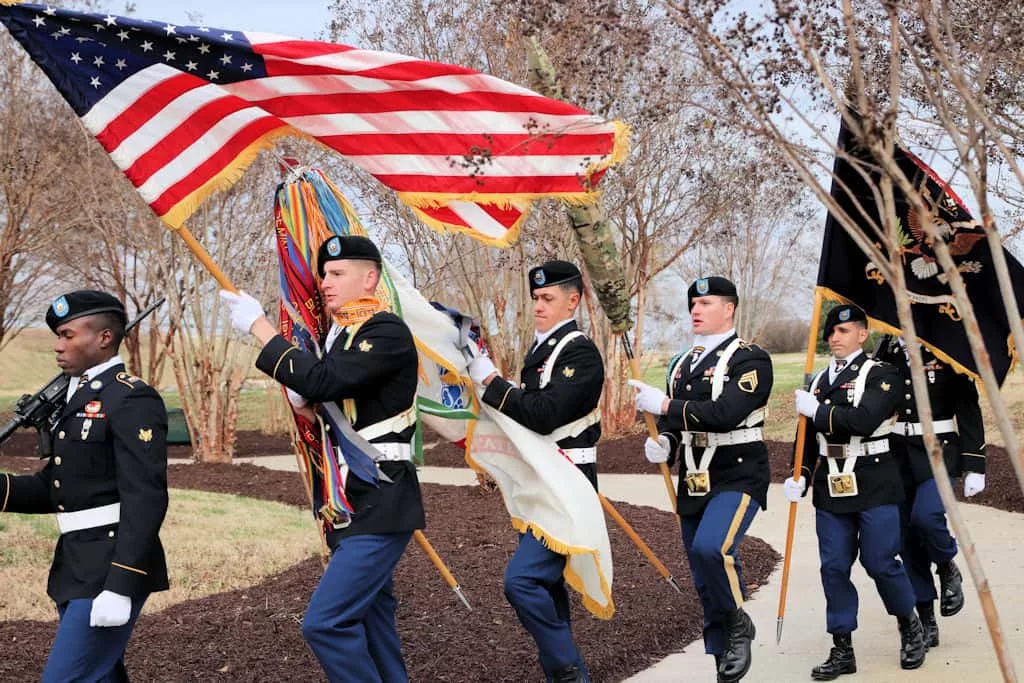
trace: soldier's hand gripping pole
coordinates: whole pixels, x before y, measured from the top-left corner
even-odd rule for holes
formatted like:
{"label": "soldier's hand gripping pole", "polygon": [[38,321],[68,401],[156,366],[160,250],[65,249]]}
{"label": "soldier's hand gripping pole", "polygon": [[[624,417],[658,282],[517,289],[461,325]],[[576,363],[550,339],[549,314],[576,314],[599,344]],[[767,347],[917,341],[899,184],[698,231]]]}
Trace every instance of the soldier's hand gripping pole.
{"label": "soldier's hand gripping pole", "polygon": [[463,593],[461,587],[421,530],[416,530],[414,536],[417,542],[441,574],[445,581],[468,610],[472,610],[472,607]]}
{"label": "soldier's hand gripping pole", "polygon": [[[629,361],[632,378],[643,382],[638,361],[634,355],[627,334],[623,333],[621,336],[624,350]],[[675,487],[673,485],[670,471],[666,463],[659,463],[659,468],[663,477],[664,481],[673,511],[677,511]],[[654,416],[650,413],[644,412],[644,417],[649,437],[657,441],[658,433]]]}

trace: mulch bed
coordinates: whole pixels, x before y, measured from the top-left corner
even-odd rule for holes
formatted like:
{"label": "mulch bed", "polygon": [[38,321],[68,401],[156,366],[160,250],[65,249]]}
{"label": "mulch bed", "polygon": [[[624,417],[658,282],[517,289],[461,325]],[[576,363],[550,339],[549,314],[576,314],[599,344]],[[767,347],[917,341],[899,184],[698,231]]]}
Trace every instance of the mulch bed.
{"label": "mulch bed", "polygon": [[[410,677],[417,681],[542,681],[534,646],[504,598],[501,585],[504,568],[516,544],[500,495],[474,487],[423,485],[430,527],[426,534],[464,588],[474,610],[466,611],[418,547],[410,547],[396,571],[396,593],[399,597],[398,624]],[[311,558],[256,586],[175,605],[158,614],[143,614],[130,644],[126,662],[134,680],[155,681],[324,681],[317,662],[301,638],[300,621],[307,601],[321,573],[319,561]],[[574,632],[595,681],[617,681],[643,669],[700,636],[701,613],[681,551],[676,522],[670,514],[646,507],[618,504],[618,508],[687,590],[681,595],[674,592],[612,523],[608,526],[615,562],[616,617],[606,622],[589,616],[574,597]],[[171,465],[169,475],[171,487],[236,493],[305,506],[305,494],[297,475],[248,465]],[[0,622],[0,680],[38,680],[56,626],[52,622]],[[760,539],[748,538],[743,542],[744,579],[751,590],[758,588],[775,567],[780,556]],[[40,467],[38,459],[6,458],[0,463],[6,468],[27,471]]]}

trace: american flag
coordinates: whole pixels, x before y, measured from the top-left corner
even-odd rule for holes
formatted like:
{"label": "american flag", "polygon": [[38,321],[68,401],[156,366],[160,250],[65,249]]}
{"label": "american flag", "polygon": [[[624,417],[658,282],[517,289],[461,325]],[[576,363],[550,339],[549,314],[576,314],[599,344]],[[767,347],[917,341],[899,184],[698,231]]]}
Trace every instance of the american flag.
{"label": "american flag", "polygon": [[171,227],[179,227],[208,195],[232,184],[259,151],[284,134],[308,136],[335,150],[393,190],[431,227],[467,232],[483,242],[503,246],[512,242],[533,201],[546,196],[587,202],[606,168],[626,155],[625,129],[576,107],[541,96],[529,89],[468,69],[395,54],[268,34],[189,26],[104,14],[84,13],[37,5],[0,6],[0,20],[44,71],[155,212]]}

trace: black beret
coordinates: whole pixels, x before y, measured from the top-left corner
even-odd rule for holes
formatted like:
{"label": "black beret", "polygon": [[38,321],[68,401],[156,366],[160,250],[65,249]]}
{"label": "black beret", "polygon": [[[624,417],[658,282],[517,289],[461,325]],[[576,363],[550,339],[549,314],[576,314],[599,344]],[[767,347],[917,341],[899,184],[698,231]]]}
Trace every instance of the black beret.
{"label": "black beret", "polygon": [[528,274],[530,293],[537,289],[567,283],[576,280],[582,280],[582,275],[577,266],[569,262],[560,260],[552,260],[530,270]]}
{"label": "black beret", "polygon": [[713,277],[701,278],[695,281],[688,290],[688,310],[692,310],[693,306],[693,301],[696,297],[713,295],[717,296],[738,297],[737,289],[734,284],[726,278],[718,276],[711,276]]}
{"label": "black beret", "polygon": [[62,295],[54,300],[47,310],[45,318],[47,324],[55,334],[58,327],[70,321],[82,317],[102,313],[113,313],[118,314],[123,324],[127,324],[127,316],[122,302],[109,293],[95,290],[78,290]]}
{"label": "black beret", "polygon": [[842,304],[832,309],[827,315],[823,331],[823,340],[827,341],[834,327],[840,323],[853,322],[860,322],[867,325],[867,317],[864,311],[858,306],[851,304]]}
{"label": "black beret", "polygon": [[317,259],[317,266],[319,275],[322,279],[325,274],[325,265],[328,261],[339,260],[367,260],[381,264],[381,255],[377,247],[369,238],[359,235],[334,235],[323,242],[319,247]]}

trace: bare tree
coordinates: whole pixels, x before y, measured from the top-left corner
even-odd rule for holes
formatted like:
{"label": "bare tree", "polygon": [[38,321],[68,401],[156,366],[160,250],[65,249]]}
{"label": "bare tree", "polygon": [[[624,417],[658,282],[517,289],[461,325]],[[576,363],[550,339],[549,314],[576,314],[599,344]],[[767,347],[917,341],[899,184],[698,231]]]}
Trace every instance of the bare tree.
{"label": "bare tree", "polygon": [[[65,149],[65,169],[71,174],[90,181],[72,184],[66,195],[78,209],[69,217],[65,232],[49,246],[48,257],[60,277],[73,287],[86,286],[110,291],[124,301],[129,310],[140,311],[162,297],[181,300],[182,294],[178,288],[168,288],[175,280],[166,276],[166,254],[174,237],[125,180],[103,149],[83,128]],[[176,331],[178,320],[170,314],[172,305],[165,305],[156,311],[125,340],[127,366],[153,386],[160,386],[168,358],[164,352]]]}
{"label": "bare tree", "polygon": [[45,83],[41,83],[34,66],[8,35],[0,33],[0,89],[4,94],[0,101],[0,350],[30,321],[37,319],[41,289],[50,279],[46,253],[53,238],[65,230],[73,208],[64,191],[70,180],[65,171],[62,148],[74,135],[73,119],[68,108]]}
{"label": "bare tree", "polygon": [[[239,404],[242,389],[255,357],[256,349],[250,342],[239,340],[225,322],[218,294],[220,287],[177,237],[171,236],[170,248],[165,257],[165,289],[179,292],[183,295],[170,300],[171,316],[178,322],[168,350],[193,444],[194,457],[201,462],[229,462],[233,456]],[[273,222],[269,201],[276,183],[276,162],[263,157],[254,163],[243,178],[227,192],[208,199],[192,217],[191,231],[235,285],[262,299],[266,307],[277,297]]]}

